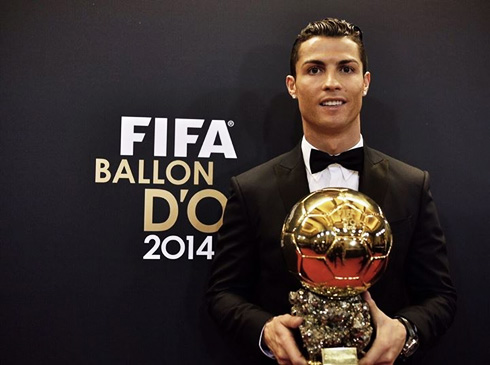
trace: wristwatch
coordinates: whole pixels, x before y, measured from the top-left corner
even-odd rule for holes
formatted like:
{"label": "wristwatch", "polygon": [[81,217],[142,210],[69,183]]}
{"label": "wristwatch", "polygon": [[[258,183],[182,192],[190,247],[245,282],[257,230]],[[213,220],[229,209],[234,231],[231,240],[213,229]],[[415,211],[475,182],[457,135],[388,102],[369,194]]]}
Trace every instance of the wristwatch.
{"label": "wristwatch", "polygon": [[404,358],[407,358],[414,354],[419,346],[419,339],[416,326],[410,322],[410,321],[403,317],[399,316],[400,317],[394,317],[403,324],[406,329],[407,336],[406,337],[406,341],[404,346],[401,351],[400,356]]}

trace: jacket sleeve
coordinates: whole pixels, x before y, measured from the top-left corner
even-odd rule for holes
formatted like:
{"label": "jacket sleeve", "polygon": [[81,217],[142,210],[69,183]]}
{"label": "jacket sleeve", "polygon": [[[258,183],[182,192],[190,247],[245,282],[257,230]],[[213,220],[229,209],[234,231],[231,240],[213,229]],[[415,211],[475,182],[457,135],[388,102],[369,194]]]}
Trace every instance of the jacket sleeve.
{"label": "jacket sleeve", "polygon": [[259,277],[259,255],[255,230],[247,206],[247,202],[244,198],[237,179],[232,177],[231,186],[231,193],[225,209],[223,224],[219,231],[215,257],[212,262],[209,286],[206,297],[209,313],[224,333],[234,342],[240,344],[247,353],[259,356],[264,356],[259,350],[259,339],[263,326],[272,315],[254,303],[256,294],[254,291]]}
{"label": "jacket sleeve", "polygon": [[404,316],[417,326],[422,347],[433,342],[446,331],[452,322],[456,311],[456,292],[451,281],[445,241],[437,213],[436,207],[429,188],[429,174],[425,171],[420,195],[419,210],[415,216],[412,236],[405,264],[405,275],[410,301],[410,305],[399,311],[397,315]]}

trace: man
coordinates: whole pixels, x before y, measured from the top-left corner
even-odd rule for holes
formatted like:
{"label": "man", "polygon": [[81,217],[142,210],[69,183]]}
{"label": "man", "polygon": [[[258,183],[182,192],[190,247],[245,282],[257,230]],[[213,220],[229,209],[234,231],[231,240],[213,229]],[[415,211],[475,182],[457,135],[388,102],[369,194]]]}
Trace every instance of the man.
{"label": "man", "polygon": [[[456,296],[449,274],[445,243],[429,188],[428,174],[365,146],[361,135],[360,114],[363,98],[368,92],[371,76],[367,69],[367,60],[360,29],[346,21],[331,18],[309,24],[297,37],[291,55],[291,74],[285,79],[289,95],[298,100],[304,135],[302,142],[293,150],[232,179],[231,194],[224,213],[224,223],[220,230],[217,251],[213,264],[207,298],[210,312],[222,330],[250,356],[245,364],[272,363],[271,358],[280,364],[307,364],[293,334],[303,319],[289,315],[288,292],[299,289],[299,283],[286,269],[280,246],[281,229],[285,218],[294,204],[308,193],[328,186],[351,188],[365,193],[380,205],[392,228],[394,240],[387,269],[383,276],[364,297],[370,308],[376,332],[375,340],[359,364],[391,364],[401,358],[416,363],[424,349],[449,328],[455,313]],[[334,156],[349,150],[360,152],[361,163],[358,170],[335,163],[317,169],[309,160],[320,154],[316,149]]]}

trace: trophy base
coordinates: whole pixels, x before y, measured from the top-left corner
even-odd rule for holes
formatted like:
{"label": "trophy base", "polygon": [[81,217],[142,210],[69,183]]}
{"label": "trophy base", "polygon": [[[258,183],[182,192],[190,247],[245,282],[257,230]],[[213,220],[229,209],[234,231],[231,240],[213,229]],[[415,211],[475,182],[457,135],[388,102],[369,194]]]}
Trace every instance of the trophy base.
{"label": "trophy base", "polygon": [[358,295],[353,297],[333,299],[324,297],[300,288],[297,292],[290,292],[290,301],[292,305],[292,314],[303,318],[303,322],[299,327],[302,340],[302,344],[306,351],[308,359],[313,362],[309,365],[346,364],[356,364],[358,362],[336,359],[335,354],[329,355],[321,353],[325,351],[336,351],[332,349],[346,349],[353,352],[355,358],[357,351],[361,355],[369,343],[373,329],[371,325],[371,318],[368,304]]}
{"label": "trophy base", "polygon": [[358,365],[357,348],[345,347],[338,347],[336,348],[326,348],[322,349],[322,361],[308,361],[308,365]]}

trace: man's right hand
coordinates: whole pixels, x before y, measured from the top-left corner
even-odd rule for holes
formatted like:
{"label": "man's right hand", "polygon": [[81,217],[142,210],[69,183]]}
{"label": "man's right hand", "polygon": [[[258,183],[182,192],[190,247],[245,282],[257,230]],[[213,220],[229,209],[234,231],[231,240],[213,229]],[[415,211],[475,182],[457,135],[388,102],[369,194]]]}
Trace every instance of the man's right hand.
{"label": "man's right hand", "polygon": [[292,333],[290,329],[299,327],[303,320],[301,317],[297,317],[287,314],[274,317],[265,325],[263,339],[268,348],[271,350],[279,364],[294,365],[307,365],[306,359],[302,355],[297,346]]}

